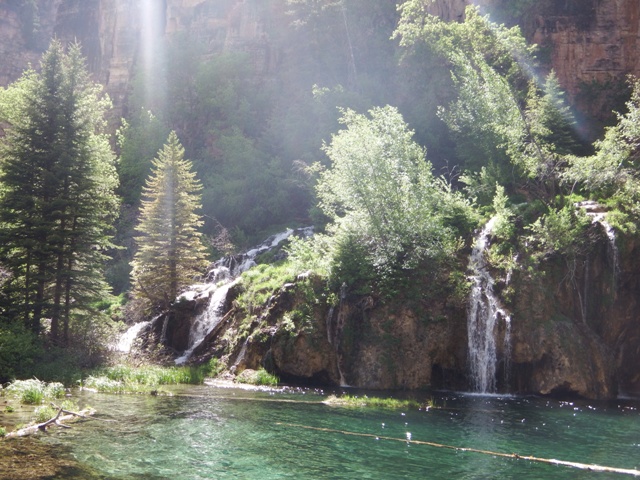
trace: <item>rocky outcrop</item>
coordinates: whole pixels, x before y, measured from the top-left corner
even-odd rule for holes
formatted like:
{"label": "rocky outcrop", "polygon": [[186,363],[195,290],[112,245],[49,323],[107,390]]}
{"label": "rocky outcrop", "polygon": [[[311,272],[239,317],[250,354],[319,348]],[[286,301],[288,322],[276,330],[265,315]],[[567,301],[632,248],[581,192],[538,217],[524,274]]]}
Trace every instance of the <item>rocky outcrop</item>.
{"label": "rocky outcrop", "polygon": [[551,50],[551,64],[562,80],[563,87],[572,95],[579,93],[582,83],[596,82],[603,85],[621,78],[630,73],[636,75],[640,75],[640,65],[636,53],[640,44],[640,4],[633,0],[582,0],[578,1],[548,3],[531,21],[532,41]]}
{"label": "rocky outcrop", "polygon": [[[425,274],[424,278],[413,278],[410,290],[397,292],[386,298],[351,293],[343,286],[333,307],[318,299],[326,298],[325,280],[308,273],[274,291],[265,305],[254,305],[249,313],[241,300],[244,287],[240,281],[226,295],[223,318],[193,353],[192,361],[199,362],[214,356],[222,359],[233,373],[264,367],[286,382],[297,384],[344,385],[372,389],[412,389],[435,388],[466,390],[470,388],[467,343],[467,302],[460,279],[454,282],[443,272]],[[640,394],[640,289],[640,245],[633,239],[620,237],[613,250],[611,231],[606,229],[602,214],[598,212],[588,234],[587,248],[573,260],[558,256],[548,256],[533,269],[515,271],[508,283],[497,279],[495,290],[511,315],[510,342],[504,342],[505,324],[500,321],[496,332],[498,356],[496,385],[499,392],[569,396],[599,399],[613,398],[620,393]],[[164,344],[168,353],[179,354],[187,347],[190,328],[198,314],[206,308],[206,297],[177,303],[168,314],[157,319],[147,334],[155,338],[146,345]],[[462,258],[458,269],[464,269]]]}
{"label": "rocky outcrop", "polygon": [[512,280],[516,293],[513,305],[513,339],[511,389],[518,392],[573,394],[589,398],[613,398],[620,392],[640,393],[640,311],[638,303],[640,287],[637,276],[639,250],[634,241],[622,238],[617,240],[624,247],[618,251],[619,259],[615,261],[610,241],[602,224],[593,223],[590,234],[595,240],[589,252],[573,261],[560,258],[549,258],[540,266],[539,273],[533,276],[520,273]]}

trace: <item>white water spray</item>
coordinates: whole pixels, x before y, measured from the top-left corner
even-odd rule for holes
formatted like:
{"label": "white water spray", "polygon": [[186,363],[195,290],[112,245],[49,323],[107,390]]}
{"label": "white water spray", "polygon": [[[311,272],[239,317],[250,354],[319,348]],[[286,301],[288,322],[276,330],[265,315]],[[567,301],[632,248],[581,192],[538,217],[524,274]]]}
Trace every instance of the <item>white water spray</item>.
{"label": "white water spray", "polygon": [[184,364],[190,357],[193,352],[202,342],[206,337],[218,324],[222,319],[225,313],[224,306],[228,292],[238,281],[238,279],[220,286],[216,288],[211,296],[206,310],[197,316],[190,330],[189,337],[189,345],[186,351],[178,358],[174,361],[177,365]]}
{"label": "white water spray", "polygon": [[470,258],[469,268],[473,272],[471,278],[473,285],[469,301],[467,323],[469,362],[472,386],[474,392],[487,393],[493,393],[496,389],[496,367],[497,363],[496,332],[499,319],[503,319],[505,323],[505,330],[503,350],[505,355],[505,367],[509,367],[507,357],[511,350],[511,318],[502,306],[494,291],[494,281],[487,267],[485,255],[488,246],[489,238],[497,217],[493,217],[485,226],[476,239]]}
{"label": "white water spray", "polygon": [[[177,301],[197,301],[201,299],[208,299],[207,307],[204,312],[197,317],[191,327],[189,335],[189,348],[175,361],[178,365],[186,362],[197,347],[218,324],[225,312],[221,311],[225,303],[227,294],[243,272],[256,265],[255,259],[259,255],[269,251],[294,234],[303,237],[313,236],[313,227],[306,227],[295,230],[289,229],[283,232],[273,235],[256,247],[240,255],[225,257],[216,262],[206,276],[206,283],[193,285],[178,297]],[[157,316],[155,319],[132,326],[119,340],[114,349],[128,353],[135,339],[145,326],[157,320]],[[165,343],[168,319],[165,314],[165,321],[162,328],[161,341]]]}
{"label": "white water spray", "polygon": [[128,329],[119,339],[114,349],[117,351],[125,353],[130,353],[134,342],[140,332],[147,326],[152,322],[150,321],[143,321],[135,324]]}

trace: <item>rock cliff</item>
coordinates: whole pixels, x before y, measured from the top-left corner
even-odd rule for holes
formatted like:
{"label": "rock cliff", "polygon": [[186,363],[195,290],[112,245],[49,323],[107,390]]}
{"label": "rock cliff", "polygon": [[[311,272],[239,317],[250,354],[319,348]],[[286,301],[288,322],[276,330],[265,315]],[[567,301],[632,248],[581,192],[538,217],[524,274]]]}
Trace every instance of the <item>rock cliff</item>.
{"label": "rock cliff", "polygon": [[265,9],[259,7],[260,2],[231,0],[148,0],[144,1],[126,0],[46,0],[35,2],[20,0],[10,0],[0,5],[0,85],[6,85],[17,79],[29,65],[37,66],[40,56],[54,36],[65,42],[80,41],[90,70],[96,81],[104,85],[115,105],[118,114],[126,105],[126,100],[136,63],[147,54],[152,54],[158,39],[188,31],[207,45],[209,53],[229,49],[240,49],[250,52],[260,72],[269,69],[269,50],[264,31]]}
{"label": "rock cliff", "polygon": [[[344,385],[370,389],[411,389],[438,388],[468,390],[470,386],[467,340],[467,297],[443,273],[438,279],[431,274],[412,279],[412,292],[400,289],[391,297],[351,294],[344,288],[332,306],[317,300],[326,295],[325,279],[306,274],[276,290],[264,305],[254,307],[250,315],[239,302],[244,288],[242,282],[229,290],[222,319],[193,354],[192,360],[199,361],[214,356],[222,359],[232,372],[263,367],[279,375],[283,381],[297,384]],[[515,271],[509,281],[509,294],[502,300],[511,315],[510,342],[506,344],[504,324],[499,322],[494,334],[497,340],[496,384],[498,391],[606,399],[620,394],[640,394],[640,316],[639,245],[625,237],[618,238],[615,247],[602,224],[594,223],[589,230],[589,248],[573,260],[552,256],[544,259],[537,269]],[[157,320],[151,330],[149,345],[163,344],[170,355],[185,350],[193,320],[204,307],[202,300],[177,304],[169,314]],[[505,296],[505,283],[498,278],[496,294]],[[465,259],[460,259],[460,268],[464,268]]]}
{"label": "rock cliff", "polygon": [[[91,70],[97,81],[103,83],[118,107],[124,105],[134,66],[144,53],[145,42],[154,41],[154,35],[170,37],[186,30],[204,42],[210,52],[233,48],[250,52],[258,72],[265,73],[275,68],[275,48],[267,33],[271,29],[284,29],[290,20],[285,16],[286,5],[281,1],[261,2],[253,0],[162,0],[148,1],[120,0],[44,0],[37,2],[22,0],[7,0],[0,5],[0,84],[5,85],[16,79],[29,64],[36,65],[40,55],[53,35],[65,41],[78,40],[82,42]],[[616,104],[616,94],[624,90],[624,75],[630,74],[640,75],[640,58],[636,53],[640,45],[640,4],[635,0],[580,0],[524,2],[524,10],[517,11],[504,0],[482,0],[474,3],[495,14],[509,8],[513,13],[509,19],[520,21],[528,38],[540,45],[542,59],[557,72],[561,84],[573,99],[593,113],[598,113],[602,106]],[[437,0],[432,7],[433,12],[447,19],[459,19],[470,0]]]}

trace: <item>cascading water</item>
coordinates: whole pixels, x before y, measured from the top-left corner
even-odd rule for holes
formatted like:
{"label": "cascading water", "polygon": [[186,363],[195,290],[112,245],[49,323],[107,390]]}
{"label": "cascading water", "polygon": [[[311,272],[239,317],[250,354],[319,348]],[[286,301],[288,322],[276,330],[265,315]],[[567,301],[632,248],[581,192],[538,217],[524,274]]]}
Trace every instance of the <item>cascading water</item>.
{"label": "cascading water", "polygon": [[492,393],[496,391],[497,350],[496,345],[497,329],[499,318],[505,322],[504,344],[503,349],[505,356],[505,373],[509,362],[507,358],[511,351],[510,338],[510,317],[502,306],[494,291],[494,281],[487,267],[485,256],[491,233],[496,221],[495,216],[485,226],[476,239],[470,258],[469,268],[473,272],[471,277],[473,284],[468,307],[467,329],[468,335],[468,350],[471,381],[473,390],[480,393]]}
{"label": "cascading water", "polygon": [[619,253],[618,249],[615,229],[606,221],[607,211],[603,206],[591,200],[576,203],[575,206],[584,210],[587,216],[591,218],[592,223],[601,225],[604,230],[608,240],[609,249],[612,268],[612,282],[613,290],[615,293],[620,268],[619,263]]}
{"label": "cascading water", "polygon": [[189,334],[189,346],[182,356],[174,360],[177,365],[183,364],[188,360],[195,349],[218,324],[225,314],[224,309],[227,294],[232,286],[236,284],[238,279],[219,286],[213,292],[206,310],[196,317]]}
{"label": "cascading water", "polygon": [[[207,283],[194,285],[180,295],[177,300],[182,301],[193,301],[199,298],[209,298],[205,311],[196,318],[191,327],[189,335],[189,348],[176,360],[177,364],[185,363],[197,347],[217,325],[225,313],[221,311],[229,291],[243,272],[256,265],[255,260],[257,256],[269,251],[294,234],[303,238],[313,235],[313,227],[306,227],[295,230],[289,229],[283,232],[273,235],[256,247],[243,254],[225,257],[214,263],[213,267],[206,276]],[[155,320],[139,323],[129,328],[119,340],[115,348],[126,353],[130,352],[134,340],[147,324],[151,324]],[[165,322],[162,329],[161,339],[164,343],[167,326],[168,316],[164,315]]]}
{"label": "cascading water", "polygon": [[139,322],[131,327],[120,337],[118,341],[114,347],[114,350],[119,352],[126,353],[130,353],[133,345],[133,343],[141,331],[153,321],[151,320],[149,321]]}

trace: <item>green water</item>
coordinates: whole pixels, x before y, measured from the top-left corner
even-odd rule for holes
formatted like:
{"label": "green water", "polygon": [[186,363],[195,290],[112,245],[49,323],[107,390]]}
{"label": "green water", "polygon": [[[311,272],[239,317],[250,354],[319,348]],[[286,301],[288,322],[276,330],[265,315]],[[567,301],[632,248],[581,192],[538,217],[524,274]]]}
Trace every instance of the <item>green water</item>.
{"label": "green water", "polygon": [[[571,403],[537,398],[482,397],[448,393],[430,395],[440,408],[418,411],[400,411],[334,407],[319,403],[327,397],[315,391],[268,392],[203,386],[184,388],[171,397],[135,396],[117,396],[83,393],[79,399],[100,411],[96,419],[84,422],[69,430],[58,430],[41,437],[64,455],[97,472],[96,478],[123,479],[318,479],[394,479],[398,478],[463,479],[512,478],[524,479],[631,478],[626,475],[591,472],[564,467],[379,438],[383,436],[405,440],[410,432],[411,439],[493,451],[634,469],[640,469],[640,415],[637,401],[621,401],[605,404],[582,402]],[[287,424],[296,424],[373,435],[356,436],[330,431],[310,430]],[[86,478],[86,472],[77,478]]]}

